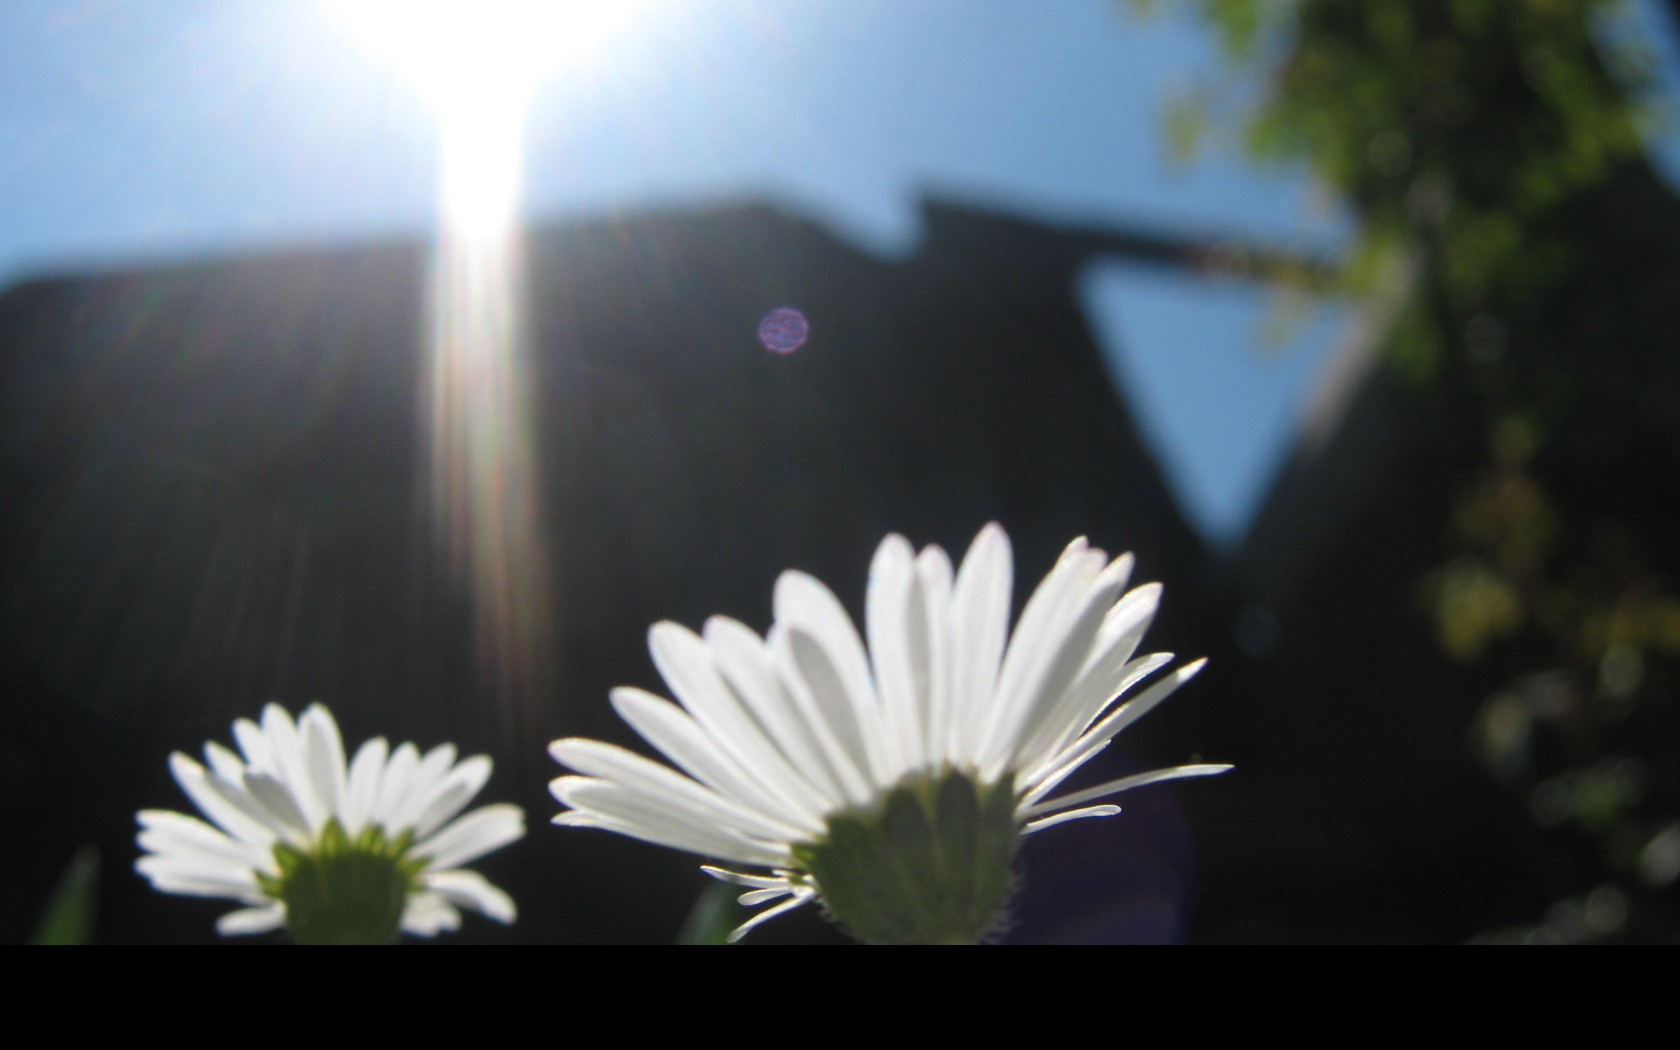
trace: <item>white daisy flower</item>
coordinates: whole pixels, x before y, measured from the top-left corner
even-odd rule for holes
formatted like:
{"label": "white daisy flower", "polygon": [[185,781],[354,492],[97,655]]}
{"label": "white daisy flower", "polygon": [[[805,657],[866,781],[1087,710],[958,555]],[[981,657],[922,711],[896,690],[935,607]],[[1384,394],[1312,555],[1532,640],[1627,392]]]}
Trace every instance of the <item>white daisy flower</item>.
{"label": "white daisy flower", "polygon": [[208,769],[178,751],[169,757],[173,777],[211,823],[173,811],[140,811],[138,843],[146,851],[135,866],[161,892],[233,899],[248,906],[222,916],[216,927],[221,934],[259,933],[283,926],[301,943],[380,943],[395,940],[400,931],[427,937],[459,927],[461,906],[506,924],[515,920],[515,905],[508,895],[462,865],[523,836],[523,810],[511,804],[492,804],[454,820],[490,777],[492,761],[482,754],[457,763],[455,745],[445,743],[422,755],[412,742],[392,750],[383,737],[365,742],[347,767],[339,729],[326,707],[314,704],[294,723],[286,710],[272,703],[263,710],[261,725],[241,718],[232,727],[242,756],[213,741],[204,745]]}
{"label": "white daisy flower", "polygon": [[1186,765],[1117,780],[1049,799],[1064,780],[1202,667],[1202,660],[1181,667],[1119,707],[1118,696],[1172,659],[1170,653],[1132,657],[1160,599],[1156,583],[1124,591],[1133,562],[1129,554],[1112,561],[1081,539],[1072,542],[1029,600],[1010,638],[1011,550],[1001,526],[982,528],[957,572],[937,545],[916,552],[902,536],[888,535],[874,556],[866,602],[867,649],[841,604],[822,583],[800,572],[784,572],[774,590],[774,624],[764,640],[735,620],[714,616],[699,635],[668,621],[649,630],[652,658],[681,706],[633,687],[613,690],[612,703],[625,720],[687,775],[602,741],[570,739],[553,742],[550,754],[581,776],[560,776],[550,788],[566,807],[555,823],[604,829],[766,872],[755,874],[705,867],[710,875],[748,887],[743,905],[780,901],[734,932],[732,941],[767,919],[820,898],[830,916],[863,940],[878,942],[977,941],[996,927],[1013,889],[1012,860],[1021,837],[1071,820],[1120,812],[1102,798],[1151,782],[1224,772],[1228,765]]}

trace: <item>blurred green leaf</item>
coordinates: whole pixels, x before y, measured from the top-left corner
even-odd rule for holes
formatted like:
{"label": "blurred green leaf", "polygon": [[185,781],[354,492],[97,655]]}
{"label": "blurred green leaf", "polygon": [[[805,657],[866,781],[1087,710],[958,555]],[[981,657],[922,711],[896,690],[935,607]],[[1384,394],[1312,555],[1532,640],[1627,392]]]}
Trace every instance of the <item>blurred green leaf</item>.
{"label": "blurred green leaf", "polygon": [[740,888],[714,880],[699,896],[684,923],[676,942],[680,945],[726,945],[728,935],[747,918],[746,911],[736,901]]}
{"label": "blurred green leaf", "polygon": [[99,859],[98,850],[91,845],[83,845],[74,855],[56,885],[30,942],[37,945],[80,945],[90,943],[95,913]]}

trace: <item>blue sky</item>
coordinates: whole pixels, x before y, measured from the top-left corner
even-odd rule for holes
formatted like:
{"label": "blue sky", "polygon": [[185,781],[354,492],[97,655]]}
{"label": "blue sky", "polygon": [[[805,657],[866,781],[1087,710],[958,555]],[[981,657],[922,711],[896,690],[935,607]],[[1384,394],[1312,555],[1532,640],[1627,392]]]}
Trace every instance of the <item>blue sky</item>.
{"label": "blue sky", "polygon": [[[1140,23],[1110,0],[657,0],[616,35],[586,68],[560,72],[541,88],[528,120],[527,211],[535,222],[760,195],[821,219],[866,247],[891,254],[912,250],[918,236],[917,195],[929,191],[1060,220],[1134,225],[1192,234],[1231,234],[1295,247],[1338,244],[1345,224],[1294,172],[1257,172],[1227,152],[1179,169],[1166,162],[1159,120],[1168,97],[1219,71],[1211,42],[1193,22],[1160,15]],[[424,231],[433,226],[435,137],[428,110],[398,73],[378,66],[308,0],[9,0],[0,5],[0,284],[34,273],[244,251],[320,239],[343,241]],[[1280,343],[1262,338],[1269,297],[1241,283],[1210,284],[1120,265],[1089,273],[1082,291],[1127,395],[1192,519],[1215,541],[1238,538],[1287,446],[1298,407],[1335,339],[1340,312],[1331,305]]]}

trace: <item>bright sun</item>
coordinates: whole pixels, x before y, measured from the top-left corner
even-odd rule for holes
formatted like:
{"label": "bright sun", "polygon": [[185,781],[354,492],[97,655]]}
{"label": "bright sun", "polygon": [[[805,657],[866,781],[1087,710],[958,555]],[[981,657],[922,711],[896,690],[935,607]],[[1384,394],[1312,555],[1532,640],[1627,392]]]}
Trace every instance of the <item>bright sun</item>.
{"label": "bright sun", "polygon": [[623,26],[644,3],[633,0],[326,0],[327,11],[377,60],[399,70],[429,102],[439,122],[442,151],[442,214],[446,227],[458,235],[493,236],[505,233],[515,220],[520,192],[522,126],[531,91],[545,76],[567,66],[589,61],[613,31]]}

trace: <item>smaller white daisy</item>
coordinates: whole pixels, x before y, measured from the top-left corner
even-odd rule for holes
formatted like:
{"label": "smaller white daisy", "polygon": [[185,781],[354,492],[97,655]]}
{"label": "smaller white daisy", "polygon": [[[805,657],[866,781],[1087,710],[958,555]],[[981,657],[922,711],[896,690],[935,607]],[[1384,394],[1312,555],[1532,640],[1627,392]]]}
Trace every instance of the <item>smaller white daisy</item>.
{"label": "smaller white daisy", "polygon": [[579,774],[553,780],[552,791],[567,808],[554,822],[606,830],[765,871],[762,875],[705,867],[708,874],[746,887],[742,905],[775,903],[734,932],[732,940],[772,916],[820,898],[828,914],[861,939],[880,943],[974,942],[996,929],[1014,887],[1013,860],[1021,838],[1068,821],[1119,813],[1108,797],[1148,783],[1225,772],[1226,765],[1192,764],[1131,776],[1053,798],[1052,791],[1203,666],[1199,660],[1171,672],[1125,704],[1119,697],[1172,659],[1169,653],[1133,657],[1160,599],[1158,584],[1125,590],[1132,564],[1075,540],[1027,602],[1012,637],[1008,629],[1013,560],[1005,531],[994,523],[980,531],[958,571],[937,545],[917,553],[902,536],[889,535],[874,556],[866,601],[867,647],[836,597],[818,581],[799,572],[784,572],[774,589],[775,622],[765,639],[733,620],[714,616],[700,635],[668,622],[649,631],[653,660],[681,706],[634,688],[615,689],[611,698],[620,715],[683,773],[607,743],[573,738],[552,743],[552,757]]}
{"label": "smaller white daisy", "polygon": [[456,748],[447,742],[422,755],[412,742],[392,750],[383,737],[365,742],[348,765],[337,723],[324,705],[312,705],[295,723],[282,707],[269,704],[259,724],[240,718],[232,729],[242,756],[211,740],[204,748],[208,769],[178,751],[170,756],[170,768],[178,784],[212,823],[174,811],[141,810],[137,870],[162,892],[232,899],[247,906],[222,916],[216,927],[221,934],[252,934],[286,926],[298,942],[378,943],[396,939],[398,931],[429,937],[459,927],[461,906],[506,924],[515,920],[515,905],[508,895],[463,865],[523,836],[523,810],[511,804],[491,804],[454,819],[488,781],[493,763],[481,754],[456,763]]}

